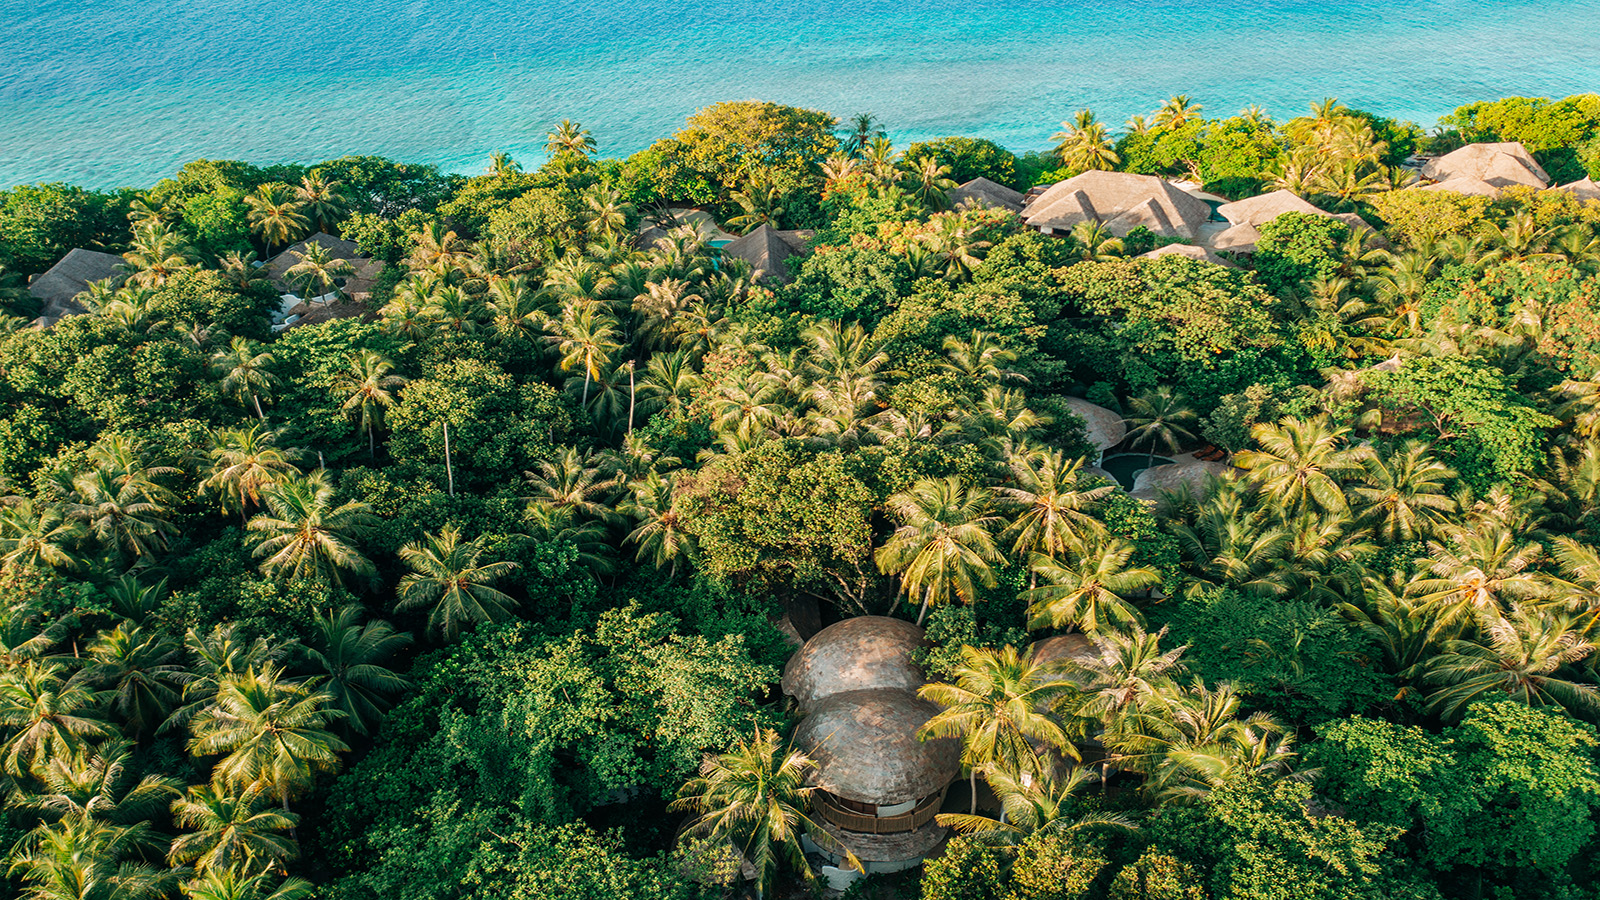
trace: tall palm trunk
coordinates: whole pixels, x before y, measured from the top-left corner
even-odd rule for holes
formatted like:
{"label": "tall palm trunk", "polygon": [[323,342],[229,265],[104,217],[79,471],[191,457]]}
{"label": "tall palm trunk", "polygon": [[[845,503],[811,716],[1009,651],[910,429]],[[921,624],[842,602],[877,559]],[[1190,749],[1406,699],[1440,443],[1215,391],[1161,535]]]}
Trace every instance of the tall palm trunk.
{"label": "tall palm trunk", "polygon": [[264,422],[265,418],[259,399],[258,395],[252,392],[251,396],[254,406],[259,418]]}

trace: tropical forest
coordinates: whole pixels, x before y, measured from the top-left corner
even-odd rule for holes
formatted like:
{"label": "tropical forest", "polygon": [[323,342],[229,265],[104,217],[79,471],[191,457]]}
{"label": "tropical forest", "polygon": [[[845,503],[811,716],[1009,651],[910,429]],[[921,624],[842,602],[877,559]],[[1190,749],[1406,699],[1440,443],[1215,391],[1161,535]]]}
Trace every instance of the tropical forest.
{"label": "tropical forest", "polygon": [[1325,100],[1286,120],[1254,107],[1229,115],[1182,95],[1119,128],[1078,112],[1040,153],[965,136],[895,145],[879,120],[752,101],[711,104],[644,151],[616,159],[578,122],[552,123],[541,160],[492,156],[475,176],[360,154],[313,164],[194,160],[151,187],[110,190],[28,183],[0,191],[0,826],[4,896],[40,900],[704,900],[822,897],[893,900],[1577,900],[1600,899],[1600,147],[1600,95],[1485,100],[1424,128]]}

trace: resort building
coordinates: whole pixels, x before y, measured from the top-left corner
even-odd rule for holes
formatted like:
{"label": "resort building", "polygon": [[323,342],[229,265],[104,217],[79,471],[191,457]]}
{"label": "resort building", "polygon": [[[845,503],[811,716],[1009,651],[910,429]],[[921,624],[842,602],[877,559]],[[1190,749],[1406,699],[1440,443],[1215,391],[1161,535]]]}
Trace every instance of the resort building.
{"label": "resort building", "polygon": [[77,296],[87,290],[91,283],[120,278],[125,274],[124,259],[118,255],[78,248],[72,250],[47,271],[33,278],[28,287],[29,294],[41,304],[40,315],[31,323],[36,327],[48,327],[64,317],[86,313],[86,308],[76,300]]}
{"label": "resort building", "polygon": [[1561,186],[1559,190],[1572,194],[1577,200],[1591,202],[1600,202],[1600,186],[1590,176],[1584,179]]}
{"label": "resort building", "polygon": [[[917,732],[940,708],[916,695],[926,678],[911,654],[924,643],[923,629],[897,618],[866,616],[841,621],[815,634],[788,662],[781,682],[784,692],[795,699],[806,714],[795,733],[793,742],[814,760],[813,818],[836,840],[859,858],[867,874],[901,871],[917,865],[947,837],[947,830],[935,821],[949,786],[959,775],[960,744],[955,739],[918,740]],[[828,858],[834,865],[824,872],[835,882],[849,878],[837,869],[843,857],[807,840],[807,849]]]}
{"label": "resort building", "polygon": [[1020,214],[1026,204],[1024,194],[984,177],[977,177],[950,191],[948,199],[952,207],[959,210],[975,208],[986,208],[1003,209]]}
{"label": "resort building", "polygon": [[[261,273],[280,293],[281,303],[275,318],[275,330],[301,325],[360,315],[366,312],[363,303],[369,299],[377,280],[385,267],[382,261],[363,256],[356,243],[319,232],[275,255],[261,266]],[[313,244],[325,250],[329,259],[343,261],[350,265],[352,273],[336,280],[337,291],[319,297],[301,298],[287,273],[300,262]],[[340,294],[351,302],[341,302]]]}
{"label": "resort building", "polygon": [[645,215],[638,228],[637,246],[643,249],[650,249],[661,239],[668,237],[671,232],[682,227],[691,227],[702,240],[714,247],[722,247],[734,241],[737,237],[724,231],[712,215],[702,210],[691,208],[670,208]]}
{"label": "resort building", "polygon": [[1158,235],[1189,240],[1196,239],[1211,215],[1211,208],[1205,201],[1155,176],[1103,171],[1088,171],[1051,186],[1030,201],[1021,214],[1025,222],[1047,234],[1069,232],[1077,224],[1087,221],[1099,223],[1115,236],[1122,237],[1141,226]]}
{"label": "resort building", "polygon": [[1550,177],[1519,142],[1469,144],[1445,155],[1425,162],[1421,169],[1422,178],[1434,182],[1414,189],[1448,191],[1465,194],[1497,196],[1507,188],[1520,186],[1542,189],[1549,185]]}
{"label": "resort building", "polygon": [[743,259],[751,264],[758,280],[769,280],[781,283],[787,283],[791,278],[788,262],[790,258],[803,255],[816,232],[809,230],[779,230],[764,223],[747,234],[721,246],[723,257]]}
{"label": "resort building", "polygon": [[1146,253],[1140,254],[1138,258],[1145,259],[1157,259],[1171,255],[1179,255],[1213,264],[1232,267],[1233,263],[1229,262],[1207,248],[1190,244],[1169,244]]}
{"label": "resort building", "polygon": [[1260,238],[1259,228],[1285,214],[1292,212],[1334,219],[1345,223],[1354,231],[1372,231],[1371,227],[1355,213],[1334,214],[1318,208],[1291,191],[1282,189],[1222,205],[1216,211],[1228,223],[1214,231],[1208,228],[1202,242],[1214,250],[1242,254],[1252,254]]}

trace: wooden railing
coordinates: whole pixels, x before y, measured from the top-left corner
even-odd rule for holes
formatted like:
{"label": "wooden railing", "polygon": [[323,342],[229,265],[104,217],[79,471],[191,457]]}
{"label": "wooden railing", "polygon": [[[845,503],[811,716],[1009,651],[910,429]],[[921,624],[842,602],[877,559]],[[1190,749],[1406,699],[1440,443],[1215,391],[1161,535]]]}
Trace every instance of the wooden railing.
{"label": "wooden railing", "polygon": [[932,821],[939,811],[945,797],[945,790],[926,798],[909,812],[887,817],[870,816],[846,809],[826,792],[818,790],[811,795],[815,811],[826,821],[846,830],[868,834],[894,834],[912,831]]}

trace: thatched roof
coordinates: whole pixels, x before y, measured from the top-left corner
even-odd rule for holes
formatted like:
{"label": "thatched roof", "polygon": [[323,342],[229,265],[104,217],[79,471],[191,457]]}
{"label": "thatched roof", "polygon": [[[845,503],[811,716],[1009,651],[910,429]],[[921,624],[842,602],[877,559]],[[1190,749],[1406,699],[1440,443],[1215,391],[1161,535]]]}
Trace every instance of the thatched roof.
{"label": "thatched roof", "polygon": [[1261,237],[1259,231],[1252,225],[1241,223],[1227,228],[1216,234],[1209,237],[1209,247],[1217,251],[1225,251],[1244,254],[1253,253]]}
{"label": "thatched roof", "polygon": [[1234,265],[1206,248],[1189,244],[1169,244],[1139,256],[1143,259],[1157,259],[1170,255],[1179,255],[1217,265],[1228,266]]}
{"label": "thatched roof", "polygon": [[[1542,188],[1549,184],[1549,176],[1519,142],[1469,144],[1443,156],[1427,161],[1421,168],[1422,177],[1441,183],[1460,178],[1468,178],[1487,183],[1499,189],[1517,185]],[[1462,193],[1477,193],[1477,191],[1458,191]]]}
{"label": "thatched roof", "polygon": [[1564,185],[1557,189],[1573,194],[1579,201],[1600,201],[1600,186],[1591,177],[1585,177],[1584,179]]}
{"label": "thatched roof", "polygon": [[350,261],[354,272],[344,279],[343,291],[350,299],[363,302],[369,299],[377,281],[385,267],[383,260],[371,259],[355,259]]}
{"label": "thatched roof", "polygon": [[1088,440],[1099,449],[1104,450],[1119,444],[1126,434],[1126,426],[1122,416],[1114,411],[1075,397],[1065,397],[1064,401],[1071,411],[1086,422]]}
{"label": "thatched roof", "polygon": [[304,240],[290,246],[267,261],[261,271],[279,290],[288,289],[287,276],[288,270],[299,263],[310,245],[319,245],[327,250],[329,259],[356,261],[361,255],[358,247],[354,242],[340,239],[319,231]]}
{"label": "thatched roof", "polygon": [[806,244],[814,235],[813,231],[789,230],[777,230],[764,223],[721,249],[725,258],[737,258],[747,260],[761,277],[781,282],[788,282],[791,276],[786,261],[805,252]]}
{"label": "thatched roof", "polygon": [[1042,639],[1030,645],[1027,652],[1030,660],[1035,664],[1049,666],[1055,670],[1046,680],[1051,681],[1077,681],[1069,673],[1072,667],[1068,663],[1084,663],[1098,658],[1099,654],[1093,643],[1084,634],[1068,634]]}
{"label": "thatched roof", "polygon": [[78,248],[70,251],[50,269],[31,280],[28,289],[30,295],[42,304],[41,317],[55,319],[85,312],[85,308],[74,300],[77,295],[87,290],[90,283],[120,277],[124,274],[122,257],[112,254]]}
{"label": "thatched roof", "polygon": [[1009,210],[1013,212],[1021,212],[1025,204],[1024,195],[1006,186],[980,176],[965,183],[951,191],[948,198],[954,208],[963,209],[981,206]]}
{"label": "thatched roof", "polygon": [[658,213],[645,216],[639,224],[637,245],[644,249],[652,248],[659,239],[667,237],[672,230],[685,226],[693,228],[703,241],[733,241],[736,236],[723,231],[713,216],[703,210],[691,208],[669,208]]}
{"label": "thatched roof", "polygon": [[1476,195],[1492,197],[1498,197],[1502,191],[1501,187],[1475,177],[1465,175],[1444,180],[1434,184],[1417,185],[1407,189],[1427,191],[1445,191],[1468,195]]}
{"label": "thatched roof", "polygon": [[1200,460],[1187,456],[1178,459],[1173,463],[1146,469],[1138,473],[1135,479],[1135,489],[1131,492],[1132,496],[1147,499],[1156,499],[1158,491],[1173,491],[1184,485],[1200,486],[1212,475],[1221,475],[1234,470],[1229,463]]}
{"label": "thatched roof", "polygon": [[920,800],[943,790],[959,775],[960,743],[951,737],[924,742],[917,739],[917,730],[940,711],[937,705],[901,688],[851,691],[832,695],[818,703],[797,727],[793,741],[818,764],[812,781],[826,792],[857,802],[890,805]]}
{"label": "thatched roof", "polygon": [[1225,204],[1217,210],[1232,224],[1247,224],[1258,228],[1286,213],[1293,212],[1319,216],[1329,216],[1330,214],[1316,207],[1289,190],[1276,190],[1269,193]]}
{"label": "thatched roof", "polygon": [[301,318],[288,327],[292,328],[317,324],[337,319],[362,317],[373,315],[370,311],[360,303],[346,300],[320,304],[308,307],[305,303],[294,308],[290,314],[300,314]]}
{"label": "thatched roof", "polygon": [[1098,221],[1116,236],[1124,236],[1136,227],[1143,226],[1160,235],[1193,239],[1212,211],[1205,202],[1157,177],[1117,172],[1089,171],[1054,185],[1034,199],[1023,211],[1023,218],[1029,225],[1053,231],[1065,231],[1082,221]]}
{"label": "thatched roof", "polygon": [[923,629],[909,622],[889,617],[863,616],[843,620],[820,631],[792,656],[785,668],[782,680],[782,691],[797,700],[802,708],[810,708],[827,697],[843,692],[874,689],[899,689],[913,692],[925,683],[925,675],[911,658],[911,653],[924,642]]}

